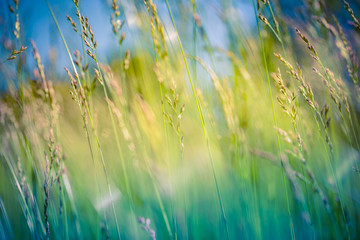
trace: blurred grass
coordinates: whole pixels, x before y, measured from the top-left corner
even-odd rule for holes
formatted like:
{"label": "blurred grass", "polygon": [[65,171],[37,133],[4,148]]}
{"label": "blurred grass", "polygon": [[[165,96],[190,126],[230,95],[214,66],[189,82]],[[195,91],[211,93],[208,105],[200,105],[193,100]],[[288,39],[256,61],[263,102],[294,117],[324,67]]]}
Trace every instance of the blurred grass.
{"label": "blurred grass", "polygon": [[[161,2],[147,0],[135,7],[141,23],[136,30],[142,39],[127,39],[122,33],[133,30],[123,28],[124,14],[116,1],[111,3],[113,35],[119,43],[113,58],[108,62],[98,59],[95,34],[91,29],[91,22],[98,20],[93,15],[87,20],[69,15],[80,35],[65,36],[64,43],[70,38],[81,38],[83,42],[73,59],[77,61],[69,72],[69,80],[45,70],[35,46],[28,45],[21,37],[11,34],[12,47],[8,51],[1,66],[9,88],[1,95],[0,106],[0,211],[0,239],[105,239],[109,238],[136,239],[152,238],[165,239],[311,239],[356,239],[359,235],[359,144],[359,92],[357,55],[359,42],[359,27],[349,11],[347,18],[355,23],[340,28],[323,2],[311,1],[301,6],[309,14],[301,21],[282,14],[280,6],[275,2],[254,2],[254,18],[259,16],[259,34],[244,30],[234,11],[236,4],[224,1],[219,3],[218,16],[227,32],[225,47],[213,45],[208,33],[215,30],[206,28],[196,2],[169,2],[169,9],[186,14],[173,20],[180,33],[163,22],[164,12],[157,9]],[[31,48],[36,62],[30,70],[24,62],[24,57],[31,57]],[[21,35],[23,30],[16,28],[17,2],[13,2],[14,29]],[[135,46],[127,51],[127,41],[133,41]],[[180,40],[184,45],[184,52],[178,47]],[[187,73],[184,60],[189,66]],[[295,27],[302,32],[296,34]],[[283,59],[273,53],[280,53]]]}

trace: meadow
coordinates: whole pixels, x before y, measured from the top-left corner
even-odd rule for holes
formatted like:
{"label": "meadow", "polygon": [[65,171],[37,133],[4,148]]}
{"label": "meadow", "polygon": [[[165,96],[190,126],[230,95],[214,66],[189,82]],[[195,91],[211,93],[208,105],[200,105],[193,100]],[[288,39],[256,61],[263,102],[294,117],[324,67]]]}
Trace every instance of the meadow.
{"label": "meadow", "polygon": [[[0,239],[358,239],[360,235],[360,90],[359,76],[360,15],[358,2],[310,0],[301,2],[291,14],[285,12],[280,0],[246,0],[254,26],[249,28],[237,9],[241,7],[238,1],[224,0],[206,2],[193,0],[175,0],[109,1],[106,24],[112,26],[114,46],[110,57],[98,51],[98,35],[91,25],[98,21],[97,16],[83,15],[87,1],[72,0],[72,12],[58,16],[51,0],[44,0],[67,62],[64,67],[55,57],[40,56],[36,40],[26,39],[23,27],[27,17],[20,15],[22,1],[12,0],[8,2],[8,31],[3,31],[0,49],[0,81],[7,86],[0,94]],[[206,6],[216,13],[209,17]],[[218,29],[205,21],[216,22]],[[55,66],[56,70],[46,67]]]}

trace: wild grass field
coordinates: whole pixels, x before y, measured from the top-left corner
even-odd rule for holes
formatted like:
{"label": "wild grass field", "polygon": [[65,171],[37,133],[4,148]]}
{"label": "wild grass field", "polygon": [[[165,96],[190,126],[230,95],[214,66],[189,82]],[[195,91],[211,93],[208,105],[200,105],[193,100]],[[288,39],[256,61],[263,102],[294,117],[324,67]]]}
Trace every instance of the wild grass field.
{"label": "wild grass field", "polygon": [[[358,239],[360,235],[360,87],[359,81],[360,1],[303,0],[292,8],[284,7],[284,1],[270,0],[245,1],[223,0],[211,1],[181,0],[107,1],[108,13],[106,21],[96,16],[83,14],[92,2],[73,0],[70,12],[60,15],[54,9],[52,0],[45,0],[49,19],[56,28],[52,34],[58,38],[65,63],[52,55],[52,48],[43,57],[38,49],[40,43],[26,37],[26,17],[21,12],[23,1],[9,0],[6,4],[7,17],[1,17],[0,80],[4,88],[0,94],[0,239]],[[100,20],[112,28],[112,41],[116,43],[111,49],[111,56],[98,50],[100,32],[91,27]],[[244,3],[248,6],[250,19],[239,16]]]}

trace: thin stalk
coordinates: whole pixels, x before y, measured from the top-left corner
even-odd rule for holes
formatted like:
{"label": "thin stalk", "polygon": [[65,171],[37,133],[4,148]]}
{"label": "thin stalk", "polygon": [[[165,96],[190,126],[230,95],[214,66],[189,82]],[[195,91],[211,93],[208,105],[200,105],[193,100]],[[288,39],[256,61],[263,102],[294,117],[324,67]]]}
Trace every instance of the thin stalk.
{"label": "thin stalk", "polygon": [[[26,157],[26,159],[28,159],[31,165],[31,174],[33,174],[38,177],[39,176],[40,176],[38,167],[34,160],[34,159],[32,156],[29,142],[27,138],[26,138],[24,134],[22,134],[23,138],[22,139],[20,135],[17,131],[16,135],[18,140],[18,144],[16,145],[20,145],[20,146],[25,153]],[[37,219],[36,219],[39,223],[40,225],[41,231],[44,235],[45,231],[45,228],[42,221],[41,221],[39,208],[37,206],[36,208],[36,213]],[[33,181],[33,186],[36,187],[36,183],[34,182]],[[7,159],[7,158],[4,154],[4,158]],[[12,140],[12,145],[14,145],[14,143]],[[35,209],[32,210],[35,211]],[[35,195],[34,198],[35,200]]]}
{"label": "thin stalk", "polygon": [[8,237],[9,235],[10,239],[14,239],[13,233],[10,222],[8,216],[7,212],[6,211],[5,206],[2,200],[1,195],[0,198],[0,209],[4,218],[6,227],[7,229]]}
{"label": "thin stalk", "polygon": [[227,239],[229,239],[229,232],[228,228],[227,221],[221,195],[220,188],[218,182],[216,173],[213,159],[211,153],[209,138],[207,133],[205,121],[202,112],[201,108],[195,89],[191,76],[188,65],[186,60],[185,55],[181,41],[178,33],[174,19],[169,5],[168,0],[166,0],[166,3],[167,7],[173,26],[175,30],[182,56],[190,83],[192,91],[194,97],[198,112],[206,142],[208,152],[210,160],[212,171],[213,177],[215,182],[218,199],[225,228],[226,234]]}
{"label": "thin stalk", "polygon": [[[258,21],[254,0],[253,1],[253,6],[257,24],[258,32],[259,37],[261,45],[263,59],[266,73],[266,76],[268,84],[268,89],[270,97],[272,110],[273,120],[275,127],[277,127],[277,123],[276,118],[274,105],[273,100],[271,87],[269,73],[268,66],[265,54],[265,49],[263,41],[260,30],[259,19]],[[282,168],[282,176],[284,185],[285,197],[286,195],[287,208],[290,220],[291,238],[295,240],[295,236],[293,222],[290,209],[289,198],[288,196],[286,182],[284,169],[282,161],[281,160]],[[280,142],[279,135],[276,131],[277,143],[279,154],[281,154],[281,147]]]}
{"label": "thin stalk", "polygon": [[[7,164],[13,178],[15,182],[16,188],[17,188],[19,192],[21,197],[22,203],[20,203],[22,209],[28,226],[30,231],[33,238],[34,239],[36,239],[36,233],[34,228],[35,224],[35,222],[32,215],[28,205],[26,201],[25,197],[19,182],[16,176],[15,172],[11,163],[7,156],[4,153],[4,151],[2,147],[0,153],[0,158],[2,158],[6,163]],[[45,234],[45,230],[43,228],[43,234]]]}
{"label": "thin stalk", "polygon": [[[306,201],[302,206],[309,215],[310,217],[311,225],[310,226],[313,232],[313,236],[315,240],[316,238],[316,233],[315,228],[312,224],[313,224],[313,220],[311,218],[312,215],[311,215],[308,207],[306,203]],[[297,149],[300,155],[303,156],[303,153],[300,140],[299,138],[298,142],[299,141],[297,145]],[[310,202],[309,197],[307,182],[304,182],[305,185],[306,195],[307,202]],[[297,126],[295,122],[293,122],[293,127],[295,136],[298,136],[298,130]],[[308,165],[307,161],[305,161],[304,164],[307,171],[310,172],[310,169]],[[301,167],[303,176],[305,176],[304,170],[304,166],[302,165]]]}
{"label": "thin stalk", "polygon": [[173,238],[171,230],[169,221],[165,211],[165,209],[160,193],[158,188],[155,182],[155,178],[154,177],[149,163],[147,158],[145,158],[145,163],[149,174],[152,181],[155,192],[156,197],[159,203],[159,206],[163,216],[167,230],[169,234],[170,239],[174,239]]}
{"label": "thin stalk", "polygon": [[[118,150],[120,160],[123,171],[125,182],[126,189],[130,205],[130,209],[133,216],[134,216],[133,221],[137,218],[136,217],[134,209],[135,209],[129,184],[127,172],[125,164],[125,162],[120,144],[120,142],[119,137],[114,118],[112,110],[108,100],[109,99],[107,90],[106,89],[105,82],[98,62],[96,59],[97,68],[99,69],[100,77],[102,79],[103,85],[102,83],[104,93],[105,95],[107,105],[113,129],[115,136],[116,145]],[[133,224],[134,230],[137,224]]]}
{"label": "thin stalk", "polygon": [[[64,229],[65,239],[68,240],[69,238],[68,224],[67,213],[67,209],[65,199],[64,186],[63,180],[61,175],[60,183],[62,187],[61,188],[60,194],[62,199],[63,208],[61,213],[61,210],[60,212],[60,221],[63,216],[64,220]],[[61,215],[63,211],[64,215],[64,216]]]}
{"label": "thin stalk", "polygon": [[[257,238],[261,240],[262,238],[263,240],[262,233],[261,222],[259,205],[259,201],[261,200],[258,196],[258,189],[256,185],[256,174],[257,162],[255,161],[250,161],[251,175],[251,182],[252,180],[251,188],[252,186],[254,200],[253,200],[255,204],[255,212],[257,216],[255,222],[256,220],[256,228]],[[253,160],[251,156],[250,160]]]}
{"label": "thin stalk", "polygon": [[[191,236],[191,221],[188,220],[189,215],[189,208],[188,203],[189,199],[188,194],[185,188],[187,181],[185,177],[184,180],[184,188],[183,192],[184,198],[184,215],[186,231],[185,239],[189,239]],[[196,22],[194,18],[193,27],[193,56],[196,56],[197,52],[197,39],[196,26]],[[197,81],[197,63],[193,60],[192,68],[194,80],[195,84]],[[194,0],[192,2],[192,6],[193,16],[196,12],[196,1]],[[183,155],[183,151],[181,151],[181,156],[184,161]]]}
{"label": "thin stalk", "polygon": [[[162,120],[163,128],[166,140],[166,144],[168,144],[169,140],[168,139],[168,135],[165,118],[164,96],[164,90],[162,85],[160,81],[159,82],[159,87],[161,106],[162,116]],[[168,222],[165,210],[161,201],[161,198],[156,189],[157,193],[157,197],[159,201],[161,211],[164,218],[165,222]],[[156,51],[154,39],[154,35],[153,38],[153,45],[154,49],[155,59],[156,63],[158,61]],[[172,232],[171,234],[170,224],[168,228],[167,226],[167,229],[169,232],[171,239],[172,237]],[[166,156],[169,160],[169,153],[166,149]],[[170,169],[169,165],[171,165],[167,162],[168,171],[170,174]],[[175,238],[177,235],[176,230],[175,232]],[[173,186],[173,182],[171,182],[172,188]],[[175,222],[175,219],[172,220]],[[175,211],[174,214],[172,215],[175,215]]]}
{"label": "thin stalk", "polygon": [[[107,106],[111,121],[112,126],[115,136],[115,140],[122,168],[125,181],[125,185],[128,199],[130,204],[130,210],[133,216],[133,217],[132,221],[135,221],[136,217],[134,209],[135,209],[129,184],[125,162],[122,151],[118,132],[116,126],[112,110],[110,104],[108,100],[110,99],[107,91],[106,84],[100,65],[97,59],[95,51],[95,47],[93,47],[94,53],[94,60],[99,71],[99,76],[101,80],[102,85],[105,96]],[[133,226],[135,230],[136,228],[136,224],[137,223],[133,222]],[[80,10],[77,5],[76,7],[80,15]],[[115,218],[115,222],[117,222],[116,216]],[[81,15],[78,17],[81,18]]]}
{"label": "thin stalk", "polygon": [[[278,29],[277,34],[276,34],[278,39],[280,42],[285,58],[287,58],[287,56],[284,45],[282,35],[279,28],[276,29]],[[271,4],[269,0],[267,1],[267,5],[268,4],[271,15],[275,23],[276,20],[275,15],[271,6]],[[275,33],[274,29],[271,30]]]}
{"label": "thin stalk", "polygon": [[330,151],[330,155],[329,162],[331,173],[334,180],[337,193],[338,193],[341,210],[345,223],[348,239],[351,239],[346,217],[344,209],[344,205],[341,191],[340,190],[340,186],[334,170],[333,163],[335,160],[334,150],[331,142],[330,137],[326,128],[326,126],[322,118],[321,119],[321,115],[317,110],[316,114],[320,120],[320,122],[324,130],[326,142],[328,146]]}
{"label": "thin stalk", "polygon": [[[194,18],[193,27],[193,53],[192,55],[196,57],[196,53],[197,51],[196,46],[197,48],[196,42],[197,42],[196,25],[196,21]],[[197,74],[197,63],[195,62],[193,62],[192,67],[194,79],[194,80],[196,84]],[[196,4],[195,0],[192,0],[192,7],[193,15],[195,15],[196,11]]]}
{"label": "thin stalk", "polygon": [[[162,115],[162,119],[165,137],[166,139],[166,143],[168,146],[169,140],[168,132],[167,130],[165,118],[165,113],[164,98],[164,94],[163,92],[164,90],[162,85],[160,81],[159,83],[160,95],[161,103]],[[177,239],[177,229],[176,225],[175,206],[174,202],[175,197],[173,197],[172,200],[173,218],[175,233],[175,239]],[[167,165],[168,171],[169,172],[172,177],[173,175],[171,169],[170,162],[171,161],[167,161]],[[166,149],[166,156],[169,160],[170,158],[168,149]],[[155,61],[158,61],[155,49],[155,45],[154,44],[155,57]],[[171,182],[171,188],[174,188],[174,184],[172,179]],[[166,215],[165,210],[162,214],[163,214],[164,217]],[[162,212],[164,209],[165,208],[161,208]],[[172,234],[170,234],[170,237],[172,237]],[[158,196],[158,200],[159,198],[161,196]],[[171,179],[173,178],[171,177],[170,177]]]}
{"label": "thin stalk", "polygon": [[[104,159],[99,140],[96,132],[95,129],[93,120],[90,114],[91,113],[88,104],[87,100],[85,98],[85,107],[87,111],[89,114],[89,118],[92,129],[93,130],[96,142],[100,155],[101,161],[106,178],[106,181],[109,193],[111,198],[113,198],[112,191],[109,182],[108,176]],[[49,0],[45,0],[47,4],[60,35],[67,52],[76,76],[78,76],[78,74],[75,66],[70,52],[68,46],[64,37],[61,30],[54,13],[48,1]],[[121,239],[120,234],[118,222],[115,210],[114,202],[112,202],[112,207],[113,215],[115,220],[118,239]],[[86,133],[88,137],[88,141],[89,145],[91,145],[89,136],[88,131],[87,123],[86,122],[84,118],[84,121]],[[82,87],[81,81],[77,81],[81,89]],[[74,89],[75,94],[77,95],[77,91]],[[81,105],[79,105],[81,111]]]}
{"label": "thin stalk", "polygon": [[[339,196],[340,205],[342,214],[345,222],[346,229],[348,236],[349,240],[350,238],[350,234],[344,209],[344,205],[343,200],[338,181],[334,169],[333,164],[335,161],[335,157],[333,148],[330,137],[327,130],[326,126],[321,116],[320,112],[316,109],[316,115],[320,121],[322,127],[323,127],[325,135],[325,140],[329,148],[330,152],[330,156],[329,161],[331,173],[334,179],[336,190]],[[350,143],[352,142],[350,136],[348,127],[346,122],[343,116],[342,112],[340,112],[341,119],[343,120],[344,124],[347,134],[346,134]],[[325,72],[326,72],[326,68],[320,59],[320,58],[316,52],[315,55],[317,59],[317,61]],[[332,80],[328,75],[329,74],[324,74],[328,82],[329,80],[329,85]],[[349,117],[352,124],[351,116],[350,114]],[[321,74],[319,75],[321,76],[325,79]],[[354,133],[354,128],[353,131]],[[355,137],[356,139],[356,134]],[[357,166],[357,161],[356,164]]]}

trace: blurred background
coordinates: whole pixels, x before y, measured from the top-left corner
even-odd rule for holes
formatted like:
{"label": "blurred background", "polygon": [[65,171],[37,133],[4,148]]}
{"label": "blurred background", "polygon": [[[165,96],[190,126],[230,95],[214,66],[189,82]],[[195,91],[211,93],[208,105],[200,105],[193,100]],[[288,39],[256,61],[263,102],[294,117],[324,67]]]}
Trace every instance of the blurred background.
{"label": "blurred background", "polygon": [[[148,11],[143,0],[118,0],[120,23],[124,23],[119,35],[114,34],[111,19],[113,1],[89,0],[78,1],[81,14],[87,16],[97,43],[96,51],[85,45],[79,33],[74,32],[67,15],[79,25],[73,0],[48,0],[77,66],[72,65],[56,25],[45,0],[28,1],[19,0],[20,38],[15,40],[13,32],[15,19],[8,6],[14,6],[14,0],[0,0],[0,210],[0,238],[62,239],[68,238],[91,239],[140,239],[153,238],[150,230],[156,231],[157,239],[225,239],[228,231],[228,239],[356,239],[360,230],[359,134],[360,92],[358,77],[359,30],[355,28],[342,0],[275,0],[271,1],[231,0],[169,0],[177,30],[173,26],[165,0],[153,0],[158,12]],[[356,16],[360,16],[360,1],[348,0]],[[28,47],[14,59],[6,60],[22,46]],[[154,30],[150,24],[158,16],[161,26]],[[279,29],[275,30],[272,9],[279,24]],[[184,56],[179,48],[178,33],[184,48]],[[313,56],[310,43],[314,45],[318,56]],[[124,41],[119,44],[120,33],[126,34]],[[85,50],[96,53],[96,61]],[[30,44],[30,38],[35,42],[37,49]],[[284,58],[276,57],[273,53],[281,53]],[[164,29],[164,43],[160,37]],[[303,35],[295,32],[297,26]]]}

